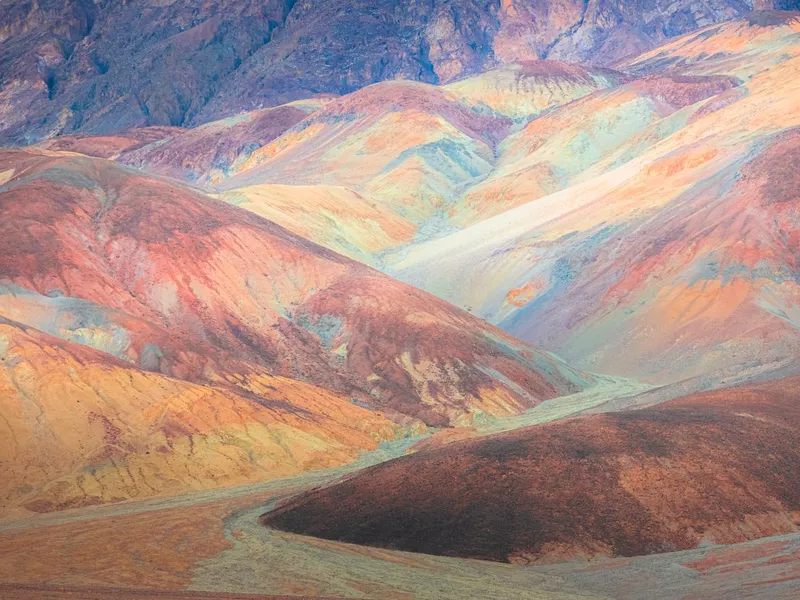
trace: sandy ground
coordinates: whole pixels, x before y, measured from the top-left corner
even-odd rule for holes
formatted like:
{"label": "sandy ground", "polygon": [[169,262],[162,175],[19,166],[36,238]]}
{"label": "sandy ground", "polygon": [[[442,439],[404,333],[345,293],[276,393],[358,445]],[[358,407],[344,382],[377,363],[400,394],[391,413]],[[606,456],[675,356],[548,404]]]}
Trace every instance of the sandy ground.
{"label": "sandy ground", "polygon": [[210,600],[297,600],[298,596],[285,596],[242,594],[223,594],[217,593],[176,591],[164,592],[148,590],[130,590],[118,588],[100,588],[28,585],[0,584],[0,596],[5,600],[134,600],[142,599],[147,600]]}

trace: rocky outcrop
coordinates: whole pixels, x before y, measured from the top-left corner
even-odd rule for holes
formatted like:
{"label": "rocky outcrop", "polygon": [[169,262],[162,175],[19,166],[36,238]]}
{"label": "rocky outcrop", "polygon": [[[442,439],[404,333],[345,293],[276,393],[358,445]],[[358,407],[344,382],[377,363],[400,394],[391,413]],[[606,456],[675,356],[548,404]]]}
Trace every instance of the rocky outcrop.
{"label": "rocky outcrop", "polygon": [[[563,0],[536,3],[531,0],[479,0],[390,2],[370,0],[343,3],[336,0],[271,0],[266,3],[226,0],[222,2],[90,2],[86,0],[17,2],[4,0],[0,14],[0,107],[0,142],[22,144],[66,133],[113,133],[136,126],[200,124],[243,111],[272,106],[320,93],[347,93],[371,83],[389,79],[408,79],[434,83],[447,83],[499,64],[544,58],[608,65],[654,46],[668,38],[741,15],[754,8],[750,0],[727,0],[700,4],[685,0],[670,3]],[[792,8],[786,0],[763,0],[756,8]]]}

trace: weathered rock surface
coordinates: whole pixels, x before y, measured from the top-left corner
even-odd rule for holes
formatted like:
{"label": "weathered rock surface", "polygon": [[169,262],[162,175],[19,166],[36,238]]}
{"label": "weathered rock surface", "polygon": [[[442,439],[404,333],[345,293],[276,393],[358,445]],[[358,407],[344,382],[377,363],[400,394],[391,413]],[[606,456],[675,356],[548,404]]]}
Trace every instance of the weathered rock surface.
{"label": "weathered rock surface", "polygon": [[253,4],[244,0],[174,2],[170,1],[4,0],[0,5],[0,143],[27,143],[63,133],[112,133],[139,126],[197,124],[322,93],[343,94],[381,80],[402,78],[444,84],[499,64],[546,58],[608,65],[653,47],[666,40],[710,24],[735,18],[753,9],[798,7],[793,0],[717,0],[710,3],[637,1],[630,3],[601,0],[552,0],[544,3],[530,0],[414,0],[409,2],[314,0],[272,0]]}

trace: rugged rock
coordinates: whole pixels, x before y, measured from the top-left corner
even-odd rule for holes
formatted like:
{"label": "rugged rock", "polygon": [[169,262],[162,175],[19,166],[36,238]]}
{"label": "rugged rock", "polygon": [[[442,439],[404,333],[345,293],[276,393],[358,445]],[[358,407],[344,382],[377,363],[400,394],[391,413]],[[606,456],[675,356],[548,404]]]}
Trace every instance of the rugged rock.
{"label": "rugged rock", "polygon": [[[740,16],[755,7],[749,0],[722,0],[700,4],[687,0],[669,3],[563,0],[536,2],[529,0],[416,0],[409,2],[314,0],[272,0],[255,4],[242,0],[174,2],[170,1],[4,0],[0,5],[0,105],[0,141],[22,144],[65,133],[113,133],[138,126],[199,124],[258,108],[274,106],[320,93],[344,94],[374,82],[398,78],[444,84],[499,64],[544,58],[608,65],[700,27]],[[792,0],[762,0],[755,8],[791,8]]]}

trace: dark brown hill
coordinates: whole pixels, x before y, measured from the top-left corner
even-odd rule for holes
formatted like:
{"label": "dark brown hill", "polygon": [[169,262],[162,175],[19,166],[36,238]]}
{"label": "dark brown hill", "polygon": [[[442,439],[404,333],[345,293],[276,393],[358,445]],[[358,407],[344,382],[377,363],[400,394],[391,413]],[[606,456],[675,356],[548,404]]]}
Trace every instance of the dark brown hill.
{"label": "dark brown hill", "polygon": [[515,562],[534,562],[602,555],[629,556],[693,548],[704,542],[731,543],[800,529],[800,379],[795,378],[689,396],[646,410],[581,417],[421,452],[377,466],[335,486],[308,492],[263,517],[263,524],[288,531],[354,543],[435,554]]}

